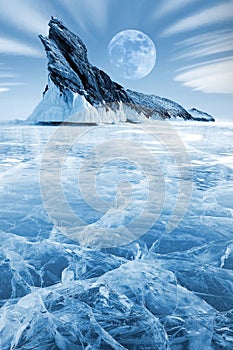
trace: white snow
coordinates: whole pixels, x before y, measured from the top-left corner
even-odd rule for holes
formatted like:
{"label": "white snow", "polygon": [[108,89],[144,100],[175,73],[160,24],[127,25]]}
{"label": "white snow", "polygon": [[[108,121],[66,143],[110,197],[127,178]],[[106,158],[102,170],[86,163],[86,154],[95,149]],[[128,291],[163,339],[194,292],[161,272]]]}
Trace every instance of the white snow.
{"label": "white snow", "polygon": [[110,109],[108,105],[98,106],[93,106],[86,100],[85,95],[81,95],[77,93],[74,93],[69,90],[65,90],[62,94],[53,82],[49,80],[48,87],[49,87],[44,96],[28,119],[29,123],[40,123],[63,122],[63,121],[75,123],[98,124],[104,123],[109,124],[119,123],[129,121],[139,123],[145,121],[145,117],[137,113],[128,106],[125,106],[122,102],[116,103]]}
{"label": "white snow", "polygon": [[70,114],[70,110],[72,109],[73,105],[73,95],[71,91],[67,91],[62,94],[50,79],[48,83],[49,88],[44,95],[43,99],[41,101],[37,106],[31,115],[28,119],[28,121],[34,123],[45,122],[58,122],[63,121],[68,118]]}

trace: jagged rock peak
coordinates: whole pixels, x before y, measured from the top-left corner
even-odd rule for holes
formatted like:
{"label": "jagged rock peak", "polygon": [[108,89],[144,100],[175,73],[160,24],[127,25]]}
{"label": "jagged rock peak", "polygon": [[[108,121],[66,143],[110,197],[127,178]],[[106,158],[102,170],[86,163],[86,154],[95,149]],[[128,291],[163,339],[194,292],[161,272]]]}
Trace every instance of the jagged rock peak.
{"label": "jagged rock peak", "polygon": [[45,48],[48,58],[48,67],[50,79],[60,90],[62,92],[66,89],[85,96],[88,102],[94,105],[104,102],[108,103],[121,101],[129,103],[131,101],[122,86],[112,81],[106,73],[96,67],[91,65],[88,59],[86,47],[80,38],[65,27],[62,22],[52,17],[49,23],[49,33],[48,37],[39,36]]}
{"label": "jagged rock peak", "polygon": [[28,120],[34,123],[58,123],[72,119],[76,123],[81,123],[90,124],[128,122],[140,123],[152,119],[157,119],[161,120],[165,119],[200,120],[200,114],[192,113],[187,112],[182,106],[175,102],[158,96],[145,94],[125,89],[117,83],[112,81],[110,77],[103,71],[92,65],[88,60],[87,49],[82,40],[68,29],[63,23],[56,18],[52,17],[49,23],[49,33],[47,37],[39,35],[47,54],[48,60],[48,70],[49,72],[48,83],[44,91],[42,100],[36,107]]}
{"label": "jagged rock peak", "polygon": [[66,28],[62,22],[57,19],[53,17],[52,16],[49,25],[50,29],[48,38],[56,43],[60,51],[64,54],[70,51],[71,50],[75,49],[75,53],[77,57],[78,56],[86,63],[88,62],[87,55],[87,50],[85,45],[81,39],[76,35]]}

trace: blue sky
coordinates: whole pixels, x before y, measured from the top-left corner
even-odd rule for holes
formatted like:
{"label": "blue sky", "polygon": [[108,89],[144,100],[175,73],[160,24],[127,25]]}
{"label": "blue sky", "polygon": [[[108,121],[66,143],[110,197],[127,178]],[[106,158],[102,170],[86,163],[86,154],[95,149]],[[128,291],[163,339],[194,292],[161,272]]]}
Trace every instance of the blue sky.
{"label": "blue sky", "polygon": [[[80,36],[88,48],[88,55],[91,63],[106,71],[113,79],[128,88],[143,92],[152,93],[175,100],[187,108],[196,107],[212,114],[219,120],[233,120],[232,108],[233,102],[233,0],[213,0],[209,1],[193,0],[17,0],[0,0],[0,120],[12,119],[16,118],[23,119],[30,115],[33,109],[40,100],[47,81],[47,60],[42,46],[37,36],[39,34],[47,34],[48,30],[47,24],[51,16],[55,16],[64,22],[66,26]],[[107,53],[107,47],[114,34],[127,29],[134,29],[142,31],[154,41],[157,49],[157,59],[155,67],[149,75],[139,80],[125,80],[115,74]]]}

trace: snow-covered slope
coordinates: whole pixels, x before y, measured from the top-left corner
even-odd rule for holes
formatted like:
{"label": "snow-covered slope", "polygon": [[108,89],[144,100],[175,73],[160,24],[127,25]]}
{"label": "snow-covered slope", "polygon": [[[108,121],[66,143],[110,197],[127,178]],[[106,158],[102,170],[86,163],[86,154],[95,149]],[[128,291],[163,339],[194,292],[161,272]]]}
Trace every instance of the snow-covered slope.
{"label": "snow-covered slope", "polygon": [[136,123],[145,121],[149,118],[154,119],[175,119],[190,120],[194,119],[190,113],[177,103],[167,99],[152,95],[148,95],[124,89],[122,86],[112,81],[110,77],[103,71],[92,65],[88,60],[86,47],[81,39],[64,26],[63,23],[52,17],[49,23],[49,33],[48,37],[39,36],[44,46],[48,59],[48,68],[49,74],[48,83],[43,94],[43,98],[28,119],[29,123],[54,123],[66,121],[69,122],[98,124],[99,123],[107,123],[132,122]]}
{"label": "snow-covered slope", "polygon": [[199,110],[195,108],[193,108],[189,110],[189,112],[192,116],[194,120],[199,121],[205,121],[209,122],[210,121],[214,122],[215,121],[214,117],[207,113]]}
{"label": "snow-covered slope", "polygon": [[192,116],[179,104],[171,100],[157,96],[153,95],[149,95],[129,90],[127,90],[127,94],[132,100],[137,109],[143,113],[149,118],[154,119],[175,119],[180,118],[184,120],[191,120]]}
{"label": "snow-covered slope", "polygon": [[30,121],[35,122],[56,122],[63,121],[68,118],[73,107],[74,94],[69,90],[65,90],[62,95],[52,81],[49,81],[48,90],[44,93],[44,97],[36,107],[29,119]]}

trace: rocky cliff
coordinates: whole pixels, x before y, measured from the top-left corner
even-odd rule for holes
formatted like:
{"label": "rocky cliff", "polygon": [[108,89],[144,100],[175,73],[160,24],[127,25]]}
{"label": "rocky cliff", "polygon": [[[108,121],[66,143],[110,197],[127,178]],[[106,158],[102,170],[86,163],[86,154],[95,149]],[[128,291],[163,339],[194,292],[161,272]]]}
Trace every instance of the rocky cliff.
{"label": "rocky cliff", "polygon": [[52,17],[49,23],[49,33],[48,37],[39,36],[45,49],[48,59],[48,70],[49,74],[48,83],[44,91],[42,100],[35,109],[29,119],[30,122],[37,123],[50,123],[67,121],[83,123],[95,123],[142,122],[148,119],[172,119],[191,120],[196,119],[181,106],[173,101],[152,95],[148,95],[124,89],[121,85],[112,81],[110,77],[103,71],[92,65],[88,59],[86,47],[80,38],[64,26],[62,22]]}

